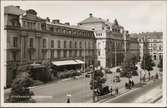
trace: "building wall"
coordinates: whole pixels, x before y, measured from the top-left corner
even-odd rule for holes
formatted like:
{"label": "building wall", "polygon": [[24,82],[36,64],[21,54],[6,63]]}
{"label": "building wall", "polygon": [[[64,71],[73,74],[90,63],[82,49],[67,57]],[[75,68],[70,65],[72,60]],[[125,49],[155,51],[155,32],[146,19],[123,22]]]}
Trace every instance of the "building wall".
{"label": "building wall", "polygon": [[160,61],[161,58],[162,60],[163,54],[163,44],[162,39],[148,39],[148,46],[149,52],[152,57],[152,59],[156,65],[158,65]]}
{"label": "building wall", "polygon": [[[47,64],[53,61],[68,60],[72,60],[79,59],[85,61],[87,67],[93,64],[96,58],[96,54],[95,56],[96,50],[96,42],[94,34],[94,32],[90,30],[80,29],[67,25],[61,23],[57,23],[49,22],[44,19],[39,18],[35,13],[34,15],[34,10],[28,10],[28,12],[25,16],[20,17],[16,15],[6,15],[5,18],[7,23],[4,24],[6,24],[4,29],[7,30],[7,63],[7,83],[11,85],[11,82],[14,78],[16,74],[15,71],[19,66],[35,63],[38,63]],[[15,19],[13,24],[11,19]],[[52,26],[53,30],[49,28]],[[58,28],[61,31],[57,31]],[[20,24],[20,20],[21,22],[23,24]],[[60,41],[60,45],[58,44]],[[31,14],[32,11],[32,16]],[[71,32],[68,31],[70,30]],[[71,41],[71,46],[70,44]]]}
{"label": "building wall", "polygon": [[[96,44],[97,48],[97,61],[99,62],[98,64],[103,67],[111,67],[119,65],[121,65],[121,64],[123,61],[125,51],[124,48],[124,40],[123,33],[121,33],[121,27],[120,29],[119,25],[113,25],[115,26],[108,24],[110,25],[106,25],[105,22],[91,22],[89,23],[80,23],[79,26],[80,27],[86,28],[92,30],[90,29],[94,28],[95,35],[97,42]],[[117,31],[116,31],[112,29],[117,29]],[[108,20],[107,23],[110,23]]]}

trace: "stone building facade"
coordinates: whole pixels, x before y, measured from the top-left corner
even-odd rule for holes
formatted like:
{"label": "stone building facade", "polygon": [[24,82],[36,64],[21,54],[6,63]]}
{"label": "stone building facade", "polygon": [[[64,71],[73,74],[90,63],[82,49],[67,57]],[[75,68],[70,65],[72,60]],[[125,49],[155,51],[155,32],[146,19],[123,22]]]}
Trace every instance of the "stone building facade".
{"label": "stone building facade", "polygon": [[149,53],[152,57],[152,59],[156,65],[159,63],[160,59],[162,59],[163,55],[163,36],[162,32],[147,32],[145,33],[144,32],[140,33],[130,34],[134,37],[137,37],[140,45],[140,57],[142,58],[145,53]]}
{"label": "stone building facade", "polygon": [[78,26],[85,29],[94,30],[96,39],[97,55],[97,60],[99,65],[103,67],[112,67],[117,66],[122,64],[124,60],[125,54],[129,55],[131,54],[135,54],[135,56],[138,56],[139,54],[139,48],[138,41],[130,37],[128,31],[124,29],[125,28],[120,25],[119,25],[117,20],[115,19],[113,23],[112,23],[107,19],[108,20],[103,20],[105,19],[95,17],[90,13],[89,17],[78,23]]}
{"label": "stone building facade", "polygon": [[72,60],[80,60],[84,61],[86,66],[88,66],[94,63],[95,58],[95,49],[96,49],[94,32],[91,30],[82,29],[75,26],[72,26],[68,23],[62,23],[57,19],[52,21],[48,18],[41,18],[38,16],[36,11],[32,9],[25,11],[21,9],[17,6],[6,6],[5,9],[4,13],[5,19],[4,17],[5,26],[4,30],[7,38],[7,74],[6,72],[7,79],[7,83],[11,82],[15,75],[14,70],[20,66],[34,63],[45,64],[50,63],[55,61]]}

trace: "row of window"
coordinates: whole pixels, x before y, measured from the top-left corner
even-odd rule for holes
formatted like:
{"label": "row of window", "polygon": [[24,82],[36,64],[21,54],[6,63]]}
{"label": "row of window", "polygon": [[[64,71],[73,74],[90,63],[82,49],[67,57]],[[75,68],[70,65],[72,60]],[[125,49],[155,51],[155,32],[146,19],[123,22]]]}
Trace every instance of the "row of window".
{"label": "row of window", "polygon": [[[156,60],[158,59],[158,55],[154,55],[156,54],[154,52],[153,59]],[[162,59],[162,55],[160,53],[159,55],[159,59]]]}
{"label": "row of window", "polygon": [[25,21],[23,21],[23,27],[30,29],[34,29],[41,30],[41,26],[39,22]]}
{"label": "row of window", "polygon": [[63,27],[59,27],[49,26],[45,28],[48,30],[54,32],[66,34],[71,35],[78,35],[89,36],[93,36],[94,35],[93,32],[91,32],[80,30],[72,29]]}
{"label": "row of window", "polygon": [[51,25],[49,25],[45,23],[36,22],[30,21],[23,21],[23,27],[30,29],[33,29],[42,30],[40,29],[45,30],[49,30],[47,31],[62,33],[72,35],[78,35],[89,36],[93,36],[94,35],[93,32],[90,31],[78,30],[66,27]]}
{"label": "row of window", "polygon": [[[61,42],[63,42],[64,49],[65,48],[67,48],[68,44],[67,46],[67,42],[69,42],[69,48],[72,48],[73,44],[73,41],[67,41],[63,40],[65,41],[58,40],[57,42],[58,48],[61,48]],[[13,37],[13,46],[17,48],[18,46],[18,37]],[[83,48],[82,42],[83,43],[82,41],[76,42],[78,41],[75,41],[74,46],[74,48],[77,48],[79,42],[79,48]],[[30,48],[34,48],[34,38],[30,38],[29,41],[29,46]],[[48,40],[44,39],[42,41],[42,47],[44,48],[48,47],[45,45],[47,45],[47,41]],[[87,44],[86,40],[84,44],[86,44],[83,46],[87,46],[89,49],[91,46],[91,42],[90,44],[89,40]],[[53,48],[55,47],[54,44],[55,46],[55,41],[53,40],[51,40],[51,44],[50,44],[52,49]],[[92,48],[94,46],[92,41]]]}
{"label": "row of window", "polygon": [[[76,51],[78,50],[71,51],[70,49],[69,51],[67,50],[60,51],[62,50],[57,50],[57,58],[61,58],[61,57],[65,58],[70,57],[80,57],[84,56],[82,51],[80,50]],[[51,51],[50,56],[51,54],[51,58],[55,58],[54,55],[55,55],[55,51]],[[88,51],[88,56],[92,56],[93,55],[93,51]],[[47,58],[46,57],[46,52],[43,52],[42,55],[43,59]],[[87,56],[86,54],[85,56]]]}
{"label": "row of window", "polygon": [[96,33],[96,36],[102,36],[102,33]]}
{"label": "row of window", "polygon": [[[64,40],[65,41],[58,40],[57,43],[58,48],[62,48],[61,47],[62,42],[65,49],[66,47],[67,49],[68,43],[69,42],[69,48],[72,48],[73,44],[73,41],[68,41]],[[83,43],[82,41],[77,42],[76,40],[74,43],[74,48],[78,48],[76,47],[79,46],[79,48],[83,48],[82,42]],[[55,41],[53,40],[51,40],[51,48],[52,48],[56,47],[53,45],[55,45]],[[90,42],[88,40],[88,44],[85,40],[85,45],[83,46],[87,46],[87,44],[89,49],[91,46]],[[46,48],[46,39],[43,39],[43,48]],[[92,48],[94,46],[92,42]],[[78,46],[78,44],[79,44],[79,45]]]}

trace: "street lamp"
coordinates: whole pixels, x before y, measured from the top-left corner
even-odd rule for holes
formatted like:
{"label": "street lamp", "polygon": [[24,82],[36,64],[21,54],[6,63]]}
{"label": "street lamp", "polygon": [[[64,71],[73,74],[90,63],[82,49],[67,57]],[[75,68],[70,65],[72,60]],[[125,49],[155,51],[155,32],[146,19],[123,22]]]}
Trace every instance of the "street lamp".
{"label": "street lamp", "polygon": [[92,91],[93,89],[92,96],[93,102],[95,102],[95,90],[94,79],[94,75],[95,69],[94,65],[91,65],[90,67],[92,70],[91,74],[93,75],[91,75],[92,81]]}

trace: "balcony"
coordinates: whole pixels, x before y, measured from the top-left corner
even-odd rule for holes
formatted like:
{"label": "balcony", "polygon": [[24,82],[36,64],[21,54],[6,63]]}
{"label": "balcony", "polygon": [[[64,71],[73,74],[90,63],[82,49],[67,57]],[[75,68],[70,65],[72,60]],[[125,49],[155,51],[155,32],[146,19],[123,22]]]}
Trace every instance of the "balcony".
{"label": "balcony", "polygon": [[12,47],[7,49],[8,51],[11,50],[9,51],[14,51],[15,52],[20,51],[20,48],[16,47]]}

